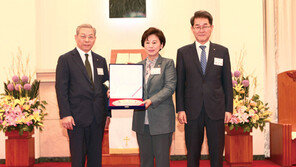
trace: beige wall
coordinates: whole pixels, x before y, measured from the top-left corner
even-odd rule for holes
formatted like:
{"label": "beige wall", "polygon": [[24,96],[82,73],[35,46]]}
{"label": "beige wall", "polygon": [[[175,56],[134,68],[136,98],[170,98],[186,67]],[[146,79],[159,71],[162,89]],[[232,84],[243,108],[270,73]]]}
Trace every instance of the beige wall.
{"label": "beige wall", "polygon": [[[14,0],[8,1],[0,0],[0,28],[1,26],[0,34],[0,65],[0,93],[4,92],[2,83],[8,79],[8,77],[12,60],[12,57],[18,53],[18,47],[20,47],[22,51],[24,56],[30,55],[30,63],[32,68],[31,71],[34,71],[36,66],[36,32],[36,18],[35,20],[36,13],[35,0]],[[0,159],[4,159],[5,155],[5,141],[4,134],[0,132]]]}
{"label": "beige wall", "polygon": [[[257,87],[256,91],[261,97],[264,101],[264,81],[265,65],[263,39],[263,11],[262,2],[257,0],[246,1],[240,0],[228,0],[220,3],[220,20],[221,26],[220,33],[220,40],[219,42],[227,46],[230,52],[231,57],[232,69],[235,70],[236,62],[240,52],[244,49],[246,53],[244,57],[244,67],[247,73],[257,76]],[[253,155],[264,155],[264,147],[265,143],[264,138],[264,134],[259,130],[253,130]]]}
{"label": "beige wall", "polygon": [[[142,33],[150,26],[154,26],[163,30],[168,42],[165,47],[161,52],[164,57],[168,57],[175,60],[177,48],[193,42],[194,38],[191,32],[189,20],[195,11],[202,9],[210,11],[214,17],[214,29],[212,41],[222,44],[229,48],[232,62],[234,66],[237,53],[244,47],[247,53],[245,61],[248,70],[255,73],[259,81],[258,89],[263,97],[264,90],[263,87],[264,64],[263,47],[263,26],[262,5],[261,1],[255,0],[210,0],[206,1],[200,0],[186,0],[186,2],[178,0],[147,0],[147,18],[125,19],[108,19],[108,0],[49,0],[13,0],[2,2],[0,8],[1,25],[0,40],[1,59],[0,64],[1,70],[8,67],[12,53],[16,53],[17,46],[20,46],[25,53],[31,55],[32,67],[38,71],[51,70],[55,69],[57,60],[59,56],[75,47],[74,35],[76,26],[83,23],[89,23],[97,28],[97,40],[93,50],[103,56],[109,61],[111,49],[136,49],[141,48],[140,41]],[[264,154],[264,135],[256,131],[254,133],[254,154],[259,155]],[[2,132],[0,135],[0,159],[5,159],[4,138]],[[183,146],[178,143],[175,143],[175,154],[184,154]],[[0,83],[6,79],[6,73],[0,73]],[[36,157],[39,157],[41,150],[36,150]],[[183,136],[175,136],[181,140]]]}
{"label": "beige wall", "polygon": [[97,28],[97,40],[93,50],[101,54],[109,60],[111,49],[141,48],[140,41],[142,33],[150,26],[154,26],[163,30],[167,38],[167,45],[162,53],[165,56],[175,59],[176,53],[176,49],[183,45],[193,42],[194,39],[191,33],[189,20],[194,11],[201,9],[207,9],[216,17],[219,13],[215,14],[219,10],[217,1],[212,0],[206,2],[202,1],[199,3],[195,0],[191,0],[184,4],[184,2],[177,0],[147,1],[147,18],[142,18],[130,19],[126,18],[122,19],[108,19],[108,0],[98,1],[90,0],[81,2],[77,0],[62,0],[64,1],[54,0],[48,1],[44,0],[40,0],[36,2],[37,10],[37,46],[38,62],[37,69],[50,69],[55,68],[58,56],[74,48],[74,35],[76,26],[82,23],[89,23],[93,25]]}

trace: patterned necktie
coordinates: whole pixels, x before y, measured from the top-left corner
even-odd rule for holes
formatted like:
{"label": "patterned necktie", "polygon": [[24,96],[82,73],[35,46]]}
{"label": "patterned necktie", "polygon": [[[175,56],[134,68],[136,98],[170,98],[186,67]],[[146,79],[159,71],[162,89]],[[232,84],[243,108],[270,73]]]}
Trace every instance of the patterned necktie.
{"label": "patterned necktie", "polygon": [[[151,73],[152,61],[147,60],[146,63],[145,79],[145,84],[147,87],[148,79]],[[147,110],[145,112],[145,116],[144,123],[145,125],[149,125],[149,122]]]}
{"label": "patterned necktie", "polygon": [[206,54],[205,50],[206,46],[202,45],[199,47],[202,49],[201,56],[201,65],[203,73],[204,75],[205,73],[207,61],[206,58]]}
{"label": "patterned necktie", "polygon": [[147,63],[145,75],[145,84],[147,84],[149,76],[150,76],[152,63],[151,61],[147,61]]}
{"label": "patterned necktie", "polygon": [[89,55],[87,54],[85,54],[86,58],[85,63],[86,70],[89,77],[92,83],[93,83],[92,73],[90,64],[88,58]]}

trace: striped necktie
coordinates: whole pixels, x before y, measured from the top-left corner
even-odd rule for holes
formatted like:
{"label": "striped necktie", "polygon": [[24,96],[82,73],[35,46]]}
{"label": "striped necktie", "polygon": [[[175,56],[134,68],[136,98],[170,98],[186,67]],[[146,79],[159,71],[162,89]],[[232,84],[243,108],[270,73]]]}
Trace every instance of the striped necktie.
{"label": "striped necktie", "polygon": [[199,47],[202,49],[201,56],[201,65],[204,76],[205,74],[206,66],[207,62],[206,58],[206,54],[205,50],[206,46],[202,45]]}

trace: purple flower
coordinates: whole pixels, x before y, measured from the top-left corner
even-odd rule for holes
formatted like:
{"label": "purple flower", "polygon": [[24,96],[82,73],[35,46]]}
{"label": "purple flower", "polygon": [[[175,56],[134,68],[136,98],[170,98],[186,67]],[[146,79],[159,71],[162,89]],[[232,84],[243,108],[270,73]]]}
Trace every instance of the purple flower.
{"label": "purple flower", "polygon": [[244,80],[243,79],[242,84],[244,87],[248,87],[249,85],[249,81],[248,80]]}
{"label": "purple flower", "polygon": [[10,91],[13,91],[14,89],[14,85],[11,83],[7,85],[7,89]]}
{"label": "purple flower", "polygon": [[31,89],[31,85],[27,83],[27,84],[24,85],[24,89],[26,90],[30,90]]}
{"label": "purple flower", "polygon": [[15,90],[19,91],[20,90],[22,89],[22,85],[20,84],[16,84],[15,86]]}
{"label": "purple flower", "polygon": [[24,75],[24,77],[23,75],[21,79],[23,83],[27,83],[29,78],[28,77]]}
{"label": "purple flower", "polygon": [[239,77],[240,75],[240,71],[235,71],[234,74],[235,77]]}
{"label": "purple flower", "polygon": [[16,75],[12,77],[13,82],[15,82],[15,83],[19,81],[19,77]]}
{"label": "purple flower", "polygon": [[237,84],[237,81],[233,80],[232,83],[234,88]]}

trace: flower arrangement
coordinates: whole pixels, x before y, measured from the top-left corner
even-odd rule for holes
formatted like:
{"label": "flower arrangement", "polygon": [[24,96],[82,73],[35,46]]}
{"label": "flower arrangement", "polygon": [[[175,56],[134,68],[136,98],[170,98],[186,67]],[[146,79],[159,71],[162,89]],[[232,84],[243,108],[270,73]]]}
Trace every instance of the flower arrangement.
{"label": "flower arrangement", "polygon": [[[15,130],[19,131],[19,134],[22,135],[24,131],[32,132],[35,126],[38,130],[42,130],[44,118],[47,114],[45,110],[46,101],[40,101],[39,98],[39,93],[38,95],[39,89],[40,81],[34,80],[31,83],[31,77],[23,74],[21,78],[20,72],[19,75],[14,75],[11,80],[8,80],[4,85],[4,89],[5,93],[1,95],[0,100],[0,130],[3,130],[3,132]],[[18,67],[23,67],[22,65]]]}
{"label": "flower arrangement", "polygon": [[[242,65],[240,63],[240,68],[232,74],[233,94],[234,99],[233,100],[233,114],[230,121],[227,123],[229,130],[236,129],[239,127],[243,128],[245,132],[250,132],[253,127],[257,129],[259,127],[262,132],[264,127],[266,122],[270,122],[271,113],[269,110],[268,104],[261,101],[259,95],[255,93],[250,99],[249,95],[251,86],[256,87],[256,78],[249,75],[245,77],[244,72]],[[252,81],[253,85],[250,84],[250,80]]]}

